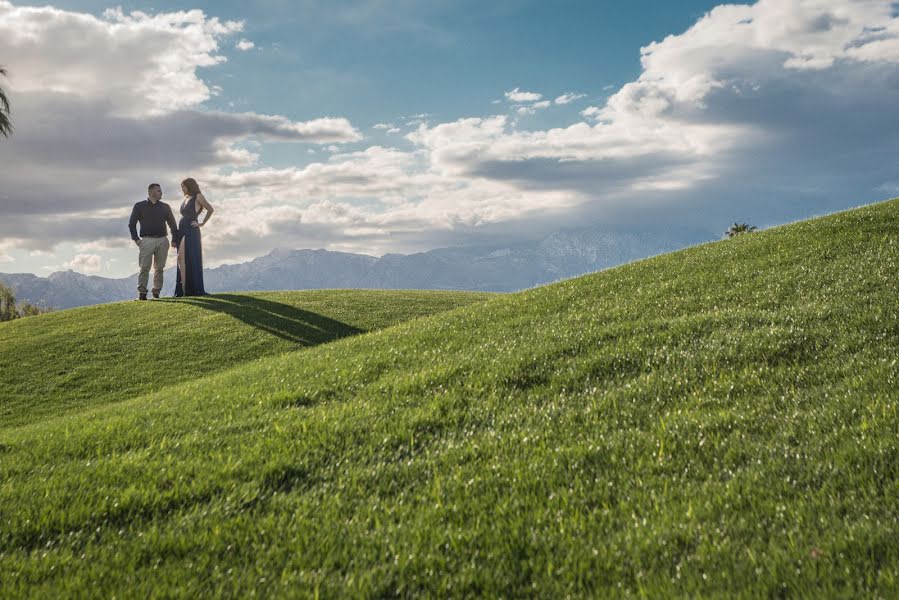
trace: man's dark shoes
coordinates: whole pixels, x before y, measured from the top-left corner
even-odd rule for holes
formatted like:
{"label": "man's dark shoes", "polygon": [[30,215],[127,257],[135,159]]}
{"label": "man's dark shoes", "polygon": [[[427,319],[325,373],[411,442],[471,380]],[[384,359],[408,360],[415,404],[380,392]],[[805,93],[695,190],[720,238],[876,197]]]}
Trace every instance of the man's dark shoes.
{"label": "man's dark shoes", "polygon": [[160,295],[160,294],[159,290],[153,290],[152,293],[152,297],[155,299],[159,299]]}
{"label": "man's dark shoes", "polygon": [[140,293],[138,297],[138,300],[144,301],[147,300],[147,296],[146,293]]}

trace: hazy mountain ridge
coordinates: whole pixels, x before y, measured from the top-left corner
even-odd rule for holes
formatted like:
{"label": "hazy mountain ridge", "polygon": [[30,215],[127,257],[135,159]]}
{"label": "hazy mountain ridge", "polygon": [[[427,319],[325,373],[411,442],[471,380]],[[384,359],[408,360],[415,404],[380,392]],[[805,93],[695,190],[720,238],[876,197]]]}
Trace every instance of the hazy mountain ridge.
{"label": "hazy mountain ridge", "polygon": [[[385,289],[448,289],[510,292],[598,270],[710,240],[711,234],[695,231],[632,233],[593,228],[558,232],[538,241],[506,245],[443,248],[409,255],[387,254],[381,257],[324,250],[294,250],[281,248],[245,263],[220,267],[205,270],[205,286],[210,292],[342,288]],[[114,279],[66,271],[54,273],[45,278],[30,274],[0,274],[0,281],[12,287],[19,299],[44,306],[66,308],[131,299],[136,296],[136,276]],[[175,276],[174,259],[170,257],[162,295],[169,296],[173,294]]]}

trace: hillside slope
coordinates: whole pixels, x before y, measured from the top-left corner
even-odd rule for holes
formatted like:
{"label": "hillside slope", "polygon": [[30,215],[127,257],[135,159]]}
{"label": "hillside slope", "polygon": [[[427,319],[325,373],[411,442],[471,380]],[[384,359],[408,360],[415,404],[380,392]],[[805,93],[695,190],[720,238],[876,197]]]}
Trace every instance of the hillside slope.
{"label": "hillside slope", "polygon": [[899,202],[893,201],[655,258],[299,352],[273,357],[76,417],[0,432],[0,584],[8,595],[195,595],[519,597],[696,596],[896,596],[899,583],[899,412],[895,390],[899,375]]}
{"label": "hillside slope", "polygon": [[330,341],[484,300],[490,294],[461,292],[328,290],[324,291],[217,294],[209,297],[121,303],[63,311],[0,324],[0,427],[19,425],[151,392],[180,381],[191,380],[251,360]]}

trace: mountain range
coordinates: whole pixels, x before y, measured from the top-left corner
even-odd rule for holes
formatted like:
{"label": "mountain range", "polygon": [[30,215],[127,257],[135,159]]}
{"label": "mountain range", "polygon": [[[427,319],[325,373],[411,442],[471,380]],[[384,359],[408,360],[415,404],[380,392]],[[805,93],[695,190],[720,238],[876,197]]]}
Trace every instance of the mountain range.
{"label": "mountain range", "polygon": [[[387,254],[381,257],[324,250],[278,249],[245,263],[206,269],[204,275],[206,289],[211,292],[317,289],[337,288],[470,290],[510,292],[584,274],[711,240],[713,236],[706,231],[626,232],[598,228],[558,232],[536,241],[504,245],[443,248],[415,254]],[[131,299],[136,296],[136,276],[115,279],[81,274],[71,271],[54,272],[46,278],[30,274],[0,274],[0,280],[15,291],[17,299],[41,306],[59,309]],[[162,296],[172,296],[175,278],[174,261],[170,256]]]}

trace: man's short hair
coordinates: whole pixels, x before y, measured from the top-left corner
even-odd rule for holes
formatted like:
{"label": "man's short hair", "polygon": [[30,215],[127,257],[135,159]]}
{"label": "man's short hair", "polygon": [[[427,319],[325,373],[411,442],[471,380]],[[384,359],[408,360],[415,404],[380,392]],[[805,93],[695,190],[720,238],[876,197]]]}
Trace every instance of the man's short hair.
{"label": "man's short hair", "polygon": [[148,192],[152,190],[154,188],[161,188],[160,184],[156,183],[150,183],[148,187]]}

